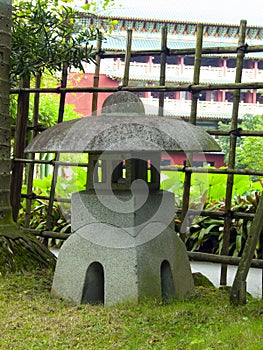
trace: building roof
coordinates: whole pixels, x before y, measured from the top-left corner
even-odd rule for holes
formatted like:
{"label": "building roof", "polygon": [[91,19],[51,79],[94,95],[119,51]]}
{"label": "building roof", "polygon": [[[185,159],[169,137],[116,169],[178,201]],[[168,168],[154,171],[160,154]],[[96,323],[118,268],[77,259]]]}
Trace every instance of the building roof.
{"label": "building roof", "polygon": [[[133,37],[132,42],[132,50],[136,51],[155,50],[160,50],[161,43],[160,38],[153,34],[145,33]],[[120,33],[114,30],[111,34],[107,34],[102,44],[102,49],[108,51],[126,51],[126,32]],[[184,35],[180,34],[178,35],[169,35],[167,42],[167,47],[170,49],[195,49],[195,39],[196,39],[194,35]],[[232,40],[227,38],[225,41],[219,40],[214,39],[216,38],[206,38],[203,43],[203,48],[210,48],[218,46],[228,48],[226,47],[230,47],[237,46],[238,38],[232,39]],[[263,59],[263,52],[255,52],[251,53],[247,53],[246,56],[247,59]],[[228,57],[236,57],[236,54],[224,54],[221,56]],[[219,54],[213,54],[213,56],[219,56]],[[263,46],[263,39],[262,44]]]}
{"label": "building roof", "polygon": [[[109,16],[124,17],[129,17],[162,20],[203,22],[218,23],[239,24],[241,19],[246,19],[248,24],[262,25],[262,0],[254,0],[250,3],[238,0],[219,0],[221,1],[201,0],[196,1],[190,0],[138,0],[114,0],[114,4],[103,9],[103,7],[98,8],[98,13]],[[97,4],[101,1],[97,0]]]}
{"label": "building roof", "polygon": [[[169,34],[174,34],[195,35],[197,24],[201,22],[163,20],[151,19],[147,19],[135,17],[128,17],[98,16],[88,15],[84,13],[80,13],[80,24],[81,24],[87,27],[91,25],[103,29],[109,29],[111,25],[109,21],[114,20],[118,21],[114,25],[114,31],[132,29],[137,32],[157,33],[160,32],[163,26],[167,26]],[[239,31],[239,25],[231,24],[223,24],[202,22],[204,26],[204,31],[205,35],[213,37],[230,38],[237,38]],[[263,40],[263,26],[254,26],[248,25],[246,34],[248,39]]]}
{"label": "building roof", "polygon": [[[99,28],[105,32],[105,39],[102,44],[102,49],[111,51],[120,50],[125,51],[126,47],[126,32],[129,28],[133,30],[132,50],[156,50],[160,49],[161,41],[160,39],[162,27],[166,26],[168,30],[168,40],[167,47],[170,49],[181,49],[194,48],[196,40],[197,22],[189,22],[165,20],[147,19],[127,17],[113,17],[110,19],[115,19],[114,26],[110,26],[110,21],[108,16],[96,16],[88,15],[81,13],[78,25],[81,27],[92,27]],[[239,25],[231,25],[212,23],[203,23],[204,28],[203,47],[224,47],[237,46],[239,35]],[[263,45],[263,27],[255,26],[247,26],[246,35],[246,42],[248,46],[255,45]],[[263,52],[246,53],[246,58],[263,60]],[[224,57],[235,57],[235,54],[224,54]],[[216,56],[220,56],[218,53]]]}

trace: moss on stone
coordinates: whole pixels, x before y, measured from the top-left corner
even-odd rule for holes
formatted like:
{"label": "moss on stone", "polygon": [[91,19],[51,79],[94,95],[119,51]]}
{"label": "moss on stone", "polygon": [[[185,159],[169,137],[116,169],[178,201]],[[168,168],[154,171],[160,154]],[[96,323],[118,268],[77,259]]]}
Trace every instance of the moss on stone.
{"label": "moss on stone", "polygon": [[197,273],[193,273],[193,274],[194,285],[197,287],[214,288],[215,287],[211,281],[205,276],[201,273],[199,272],[195,272]]}

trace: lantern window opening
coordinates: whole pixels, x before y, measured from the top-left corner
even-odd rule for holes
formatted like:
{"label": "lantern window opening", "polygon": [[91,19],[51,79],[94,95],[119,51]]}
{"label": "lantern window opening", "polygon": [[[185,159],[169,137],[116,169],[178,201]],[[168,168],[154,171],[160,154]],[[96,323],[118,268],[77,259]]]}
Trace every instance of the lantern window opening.
{"label": "lantern window opening", "polygon": [[97,159],[99,160],[94,160],[94,165],[93,163],[94,169],[94,183],[106,183],[107,177],[106,165],[106,161],[101,159]]}
{"label": "lantern window opening", "polygon": [[147,182],[150,183],[152,182],[152,171],[151,166],[152,168],[151,160],[148,160],[147,165]]}
{"label": "lantern window opening", "polygon": [[111,183],[113,184],[117,184],[126,183],[126,177],[127,173],[126,172],[125,161],[123,160],[112,160],[112,170]]}

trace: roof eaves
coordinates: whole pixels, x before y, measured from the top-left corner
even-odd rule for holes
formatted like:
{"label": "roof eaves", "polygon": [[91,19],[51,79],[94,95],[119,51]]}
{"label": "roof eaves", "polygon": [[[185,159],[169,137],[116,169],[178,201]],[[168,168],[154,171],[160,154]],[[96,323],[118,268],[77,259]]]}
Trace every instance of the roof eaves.
{"label": "roof eaves", "polygon": [[[170,20],[151,18],[144,18],[136,17],[122,16],[104,15],[91,15],[81,12],[78,14],[83,17],[92,17],[97,19],[108,20],[109,18],[114,19],[128,20],[133,21],[131,20],[140,21],[150,21],[158,23],[165,23],[174,24],[178,23],[185,24],[193,25],[200,24],[212,26],[217,25],[215,26],[223,27],[225,26],[230,27],[237,28],[241,27],[237,24],[227,23],[212,22],[194,21],[186,21],[174,20]],[[263,26],[255,25],[247,25],[247,29],[249,29],[254,28],[259,29],[263,28]]]}

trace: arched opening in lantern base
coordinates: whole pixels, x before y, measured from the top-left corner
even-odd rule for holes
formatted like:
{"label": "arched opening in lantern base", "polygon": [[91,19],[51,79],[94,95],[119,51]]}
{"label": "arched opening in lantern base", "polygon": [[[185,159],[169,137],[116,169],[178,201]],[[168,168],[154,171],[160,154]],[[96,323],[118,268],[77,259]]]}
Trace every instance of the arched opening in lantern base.
{"label": "arched opening in lantern base", "polygon": [[98,262],[92,262],[94,263],[90,264],[87,270],[85,279],[85,283],[83,289],[82,298],[81,303],[86,304],[88,303],[93,304],[100,304],[100,303],[104,304],[104,270],[102,265]]}
{"label": "arched opening in lantern base", "polygon": [[169,262],[166,260],[164,260],[161,265],[161,272],[160,270],[161,276],[161,287],[162,299],[164,302],[172,299],[175,297],[175,293],[174,282],[171,268]]}

